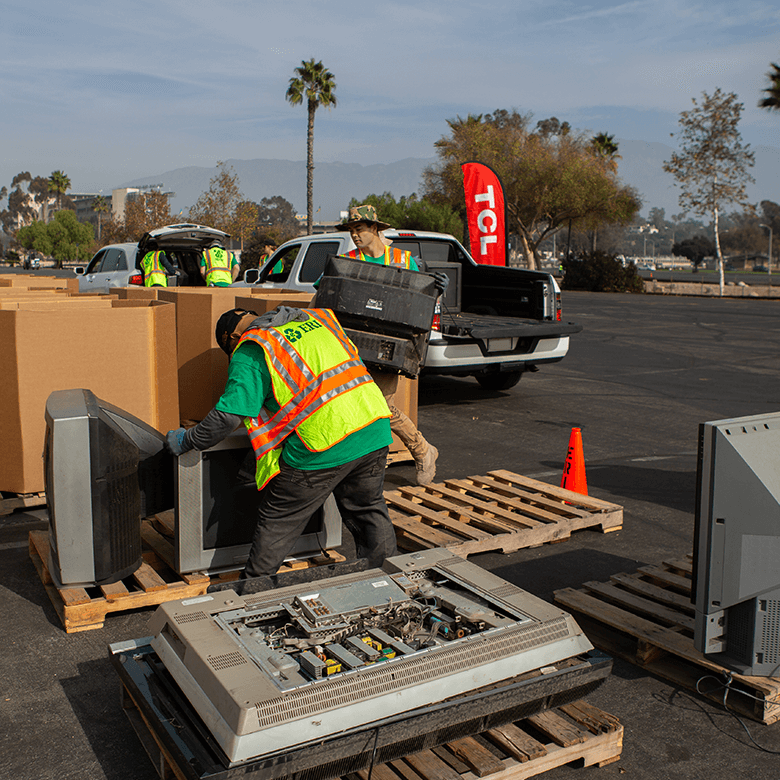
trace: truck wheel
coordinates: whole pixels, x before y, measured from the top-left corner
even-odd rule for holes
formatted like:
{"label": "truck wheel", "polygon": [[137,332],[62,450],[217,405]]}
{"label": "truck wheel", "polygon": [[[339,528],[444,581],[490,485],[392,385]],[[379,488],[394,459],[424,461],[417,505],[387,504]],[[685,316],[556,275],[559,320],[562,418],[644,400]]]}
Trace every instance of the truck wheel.
{"label": "truck wheel", "polygon": [[476,377],[479,384],[485,389],[491,391],[505,391],[517,385],[522,376],[523,372],[518,371],[516,372],[502,372],[478,375]]}

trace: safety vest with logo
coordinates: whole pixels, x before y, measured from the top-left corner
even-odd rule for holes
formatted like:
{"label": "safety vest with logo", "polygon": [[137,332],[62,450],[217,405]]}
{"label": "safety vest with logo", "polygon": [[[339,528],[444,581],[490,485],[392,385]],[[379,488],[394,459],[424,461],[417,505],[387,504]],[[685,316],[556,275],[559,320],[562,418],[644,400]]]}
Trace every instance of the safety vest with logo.
{"label": "safety vest with logo", "polygon": [[[411,271],[411,264],[412,256],[409,251],[387,246],[384,247],[384,265],[400,266]],[[366,257],[360,250],[355,249],[348,252],[347,256],[354,259],[365,261]]]}
{"label": "safety vest with logo", "polygon": [[167,272],[161,264],[160,259],[161,251],[153,251],[146,254],[142,259],[141,266],[144,276],[144,285],[148,287],[153,286],[160,286],[167,287]]}
{"label": "safety vest with logo", "polygon": [[204,250],[203,255],[205,262],[205,280],[207,285],[228,284],[232,284],[232,278],[230,260],[230,252],[221,248],[211,248]]}
{"label": "safety vest with logo", "polygon": [[259,491],[280,471],[278,464],[284,440],[295,431],[309,451],[320,452],[328,449],[355,432],[382,418],[390,417],[389,409],[380,390],[372,380],[353,345],[330,310],[326,309],[306,309],[311,318],[305,321],[294,321],[278,327],[248,329],[241,337],[236,348],[248,341],[254,341],[263,349],[271,378],[273,393],[280,409],[272,415],[264,407],[257,418],[246,418],[245,422],[257,461],[256,480]]}

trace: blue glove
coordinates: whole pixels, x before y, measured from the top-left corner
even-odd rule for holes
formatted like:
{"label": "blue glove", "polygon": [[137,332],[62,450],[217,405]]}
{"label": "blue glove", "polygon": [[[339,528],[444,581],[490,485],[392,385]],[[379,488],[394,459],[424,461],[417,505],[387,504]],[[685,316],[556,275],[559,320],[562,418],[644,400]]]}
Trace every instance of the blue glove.
{"label": "blue glove", "polygon": [[432,275],[434,279],[435,286],[441,296],[446,292],[449,284],[449,277],[446,273],[442,272],[434,272]]}
{"label": "blue glove", "polygon": [[182,428],[169,431],[166,435],[166,447],[173,455],[178,456],[191,449],[185,443],[185,439],[186,429]]}

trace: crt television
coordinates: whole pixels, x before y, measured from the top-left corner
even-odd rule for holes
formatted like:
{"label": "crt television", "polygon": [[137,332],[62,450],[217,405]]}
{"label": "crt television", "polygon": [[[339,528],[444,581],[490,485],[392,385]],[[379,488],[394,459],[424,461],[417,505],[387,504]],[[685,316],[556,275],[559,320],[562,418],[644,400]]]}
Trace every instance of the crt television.
{"label": "crt television", "polygon": [[780,676],[780,412],[701,423],[699,431],[692,598],[695,605],[695,648],[732,670],[753,676]]}
{"label": "crt television", "polygon": [[[247,559],[257,521],[258,490],[255,481],[255,457],[245,430],[239,429],[214,447],[203,451],[189,451],[177,458],[174,549],[176,571],[182,574],[198,571],[214,573],[242,568]],[[286,559],[308,558],[341,545],[341,518],[332,494],[321,509],[315,512]]]}
{"label": "crt television", "polygon": [[45,491],[50,521],[50,573],[58,586],[91,586],[115,582],[132,573],[141,563],[141,518],[173,507],[172,458],[165,450],[165,438],[156,430],[131,414],[98,398],[87,388],[51,392],[45,407],[46,430],[44,448]]}

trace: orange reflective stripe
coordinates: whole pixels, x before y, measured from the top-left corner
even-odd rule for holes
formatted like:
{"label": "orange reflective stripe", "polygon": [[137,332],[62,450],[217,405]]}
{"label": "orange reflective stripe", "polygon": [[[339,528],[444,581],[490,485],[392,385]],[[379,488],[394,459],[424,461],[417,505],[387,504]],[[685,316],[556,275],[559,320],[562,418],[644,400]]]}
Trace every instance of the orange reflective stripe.
{"label": "orange reflective stripe", "polygon": [[[407,250],[403,250],[385,245],[384,250],[384,265],[399,265],[409,269],[411,268],[411,253]],[[358,249],[348,251],[347,256],[352,259],[357,259],[362,261],[366,261],[366,255]]]}

